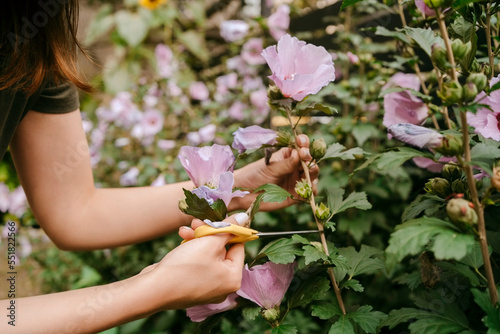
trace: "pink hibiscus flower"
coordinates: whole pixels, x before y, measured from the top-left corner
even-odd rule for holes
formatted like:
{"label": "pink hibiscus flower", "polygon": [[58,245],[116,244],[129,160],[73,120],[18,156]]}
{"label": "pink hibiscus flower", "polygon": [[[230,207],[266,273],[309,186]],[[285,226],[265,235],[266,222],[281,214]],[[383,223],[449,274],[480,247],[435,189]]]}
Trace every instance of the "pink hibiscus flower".
{"label": "pink hibiscus flower", "polygon": [[[483,92],[478,95],[476,99],[479,103],[488,105],[491,109],[483,108],[479,109],[476,114],[467,111],[467,118],[468,124],[474,128],[474,132],[480,134],[486,138],[490,138],[500,142],[500,90],[495,90],[488,96]],[[500,81],[500,75],[491,80],[490,87],[491,87]]]}

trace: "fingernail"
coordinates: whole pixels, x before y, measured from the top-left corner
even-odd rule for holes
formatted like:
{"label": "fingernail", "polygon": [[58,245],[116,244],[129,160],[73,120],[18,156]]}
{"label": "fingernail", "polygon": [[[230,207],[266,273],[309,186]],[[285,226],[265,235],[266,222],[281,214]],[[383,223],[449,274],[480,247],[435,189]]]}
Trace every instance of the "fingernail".
{"label": "fingernail", "polygon": [[242,226],[243,225],[247,222],[249,217],[248,216],[246,213],[242,212],[235,215],[234,218],[238,224],[238,225]]}
{"label": "fingernail", "polygon": [[297,142],[298,141],[300,145],[305,145],[306,143],[306,139],[304,137],[300,136],[298,136],[297,138]]}
{"label": "fingernail", "polygon": [[192,228],[186,226],[182,226],[178,229],[181,230],[192,230]]}

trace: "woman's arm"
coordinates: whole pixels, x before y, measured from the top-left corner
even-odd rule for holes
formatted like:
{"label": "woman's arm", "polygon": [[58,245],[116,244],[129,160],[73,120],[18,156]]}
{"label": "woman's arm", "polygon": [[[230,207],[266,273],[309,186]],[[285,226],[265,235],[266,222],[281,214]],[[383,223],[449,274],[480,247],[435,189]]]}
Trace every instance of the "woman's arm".
{"label": "woman's arm", "polygon": [[191,218],[178,209],[178,200],[184,197],[182,188],[193,188],[192,183],[188,182],[173,184],[160,187],[142,187],[115,189],[95,189],[88,146],[82,126],[80,112],[76,111],[65,114],[45,114],[31,111],[25,117],[18,128],[11,143],[11,151],[18,174],[36,219],[56,245],[63,249],[82,250],[112,247],[134,243],[152,239],[173,231],[190,222]]}
{"label": "woman's arm", "polygon": [[[4,318],[0,323],[0,333],[95,333],[167,309],[181,309],[200,304],[223,302],[227,295],[238,290],[240,286],[244,256],[243,244],[234,245],[226,252],[225,244],[234,236],[226,234],[206,237],[193,240],[181,245],[169,253],[158,263],[144,269],[140,274],[126,280],[106,285],[40,296],[15,299],[15,304],[11,304],[10,300],[0,300],[0,308],[6,312],[10,312],[8,308],[14,305],[14,319]],[[15,327],[7,322],[12,320]]]}

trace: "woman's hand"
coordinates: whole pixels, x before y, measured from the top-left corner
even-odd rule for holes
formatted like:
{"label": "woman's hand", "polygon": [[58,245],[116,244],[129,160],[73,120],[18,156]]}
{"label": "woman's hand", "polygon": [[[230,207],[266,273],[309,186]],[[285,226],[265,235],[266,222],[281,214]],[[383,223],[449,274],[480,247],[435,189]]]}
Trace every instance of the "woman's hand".
{"label": "woman's hand", "polygon": [[[309,138],[305,135],[299,135],[297,138],[297,143],[300,149],[283,148],[273,154],[268,165],[266,165],[264,159],[255,162],[235,171],[235,187],[247,188],[254,189],[262,185],[269,183],[275,184],[283,188],[292,194],[296,199],[298,196],[294,189],[297,182],[305,178],[302,166],[300,160],[308,164],[312,158],[309,151]],[[253,194],[249,194],[242,198],[232,199],[236,206],[229,209],[240,209],[247,210],[257,195]],[[264,211],[269,211],[287,207],[297,202],[289,198],[281,203],[262,203],[260,209]],[[315,191],[316,180],[319,172],[317,165],[313,165],[310,169],[310,175],[313,182],[313,191]]]}

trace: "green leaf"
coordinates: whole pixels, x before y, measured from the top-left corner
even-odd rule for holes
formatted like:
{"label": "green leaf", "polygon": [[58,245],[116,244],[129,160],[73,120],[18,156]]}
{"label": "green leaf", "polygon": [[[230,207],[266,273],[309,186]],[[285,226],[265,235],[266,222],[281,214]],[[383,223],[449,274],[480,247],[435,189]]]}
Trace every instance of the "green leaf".
{"label": "green leaf", "polygon": [[374,124],[366,123],[359,123],[361,124],[356,124],[353,128],[351,132],[356,141],[358,146],[362,146],[369,138],[375,138],[379,136],[379,131],[375,125]]}
{"label": "green leaf", "polygon": [[423,213],[428,216],[431,216],[440,209],[445,206],[444,200],[437,196],[433,195],[418,195],[414,201],[407,206],[403,212],[402,217],[403,222],[416,218]]}
{"label": "green leaf", "polygon": [[329,259],[329,257],[321,250],[314,246],[310,245],[307,245],[303,247],[304,251],[303,255],[305,258],[305,265],[315,262],[321,259],[325,261]]}
{"label": "green leaf", "polygon": [[492,145],[487,143],[477,143],[471,150],[471,163],[469,164],[481,166],[487,172],[491,175],[492,171],[491,167],[496,159],[500,158],[500,148],[497,147],[498,143],[496,145]]}
{"label": "green leaf", "polygon": [[373,273],[380,270],[385,268],[383,260],[379,258],[384,252],[376,248],[365,245],[362,245],[359,252],[356,251],[354,247],[351,246],[346,248],[339,248],[339,254],[343,256],[347,259],[347,264],[349,268],[348,273],[351,278],[358,275],[363,274]]}
{"label": "green leaf", "polygon": [[364,291],[364,287],[362,286],[358,280],[354,279],[350,279],[346,281],[345,281],[340,284],[340,288],[343,289],[351,289],[354,291],[358,292],[362,292]]}
{"label": "green leaf", "polygon": [[346,334],[355,334],[354,328],[347,316],[341,316],[338,321],[330,327],[328,334],[341,334],[339,333]]}
{"label": "green leaf", "polygon": [[401,323],[406,322],[412,319],[414,319],[422,315],[426,316],[429,313],[426,311],[413,308],[400,308],[402,309],[397,309],[390,311],[386,319],[383,320],[380,325],[382,327],[388,326],[390,331],[395,327]]}
{"label": "green leaf", "polygon": [[126,10],[121,10],[116,12],[115,16],[118,34],[132,47],[136,47],[144,40],[147,35],[149,30],[149,26],[148,22],[145,17],[144,17],[138,13],[133,13]]}
{"label": "green leaf", "polygon": [[377,169],[382,171],[385,170],[391,170],[396,168],[400,166],[408,160],[417,157],[422,157],[433,158],[433,156],[427,153],[421,152],[421,151],[406,147],[401,147],[397,151],[393,151],[385,152],[379,155],[376,164]]}
{"label": "green leaf", "polygon": [[338,143],[334,143],[328,147],[325,153],[325,155],[317,162],[327,159],[339,158],[343,160],[352,160],[356,159],[354,155],[360,155],[364,153],[364,151],[360,148],[359,147],[350,149],[346,151],[342,151],[346,149],[345,148],[344,146]]}
{"label": "green leaf", "polygon": [[452,31],[454,36],[458,38],[464,43],[471,41],[475,33],[475,28],[474,24],[468,21],[464,19],[464,17],[460,16],[450,25],[451,31]]}
{"label": "green leaf", "polygon": [[303,117],[314,111],[319,111],[324,113],[328,115],[333,115],[336,110],[334,109],[319,103],[313,103],[311,104],[305,108],[301,109],[298,111],[298,115]]}
{"label": "green leaf", "polygon": [[251,209],[249,215],[249,222],[252,222],[255,216],[259,211],[260,205],[262,201],[265,194],[266,193],[261,193],[263,194],[259,194],[251,205]]}
{"label": "green leaf", "polygon": [[274,241],[268,244],[261,250],[259,254],[263,254],[267,256],[271,262],[279,264],[286,264],[290,263],[294,261],[297,255],[301,255],[304,253],[301,249],[301,243],[291,239],[283,238]]}
{"label": "green leaf", "polygon": [[84,45],[88,46],[95,42],[98,38],[105,34],[109,32],[115,23],[115,18],[113,14],[112,16],[113,10],[111,4],[103,4],[94,18],[90,23],[87,29],[87,33],[84,40]]}
{"label": "green leaf", "polygon": [[[489,329],[488,334],[493,333],[498,333],[500,330],[500,305],[492,305],[488,290],[482,292],[475,288],[470,290],[474,296],[474,300],[478,306],[479,305],[484,312],[485,310],[486,316],[482,320]],[[497,289],[497,295],[499,295],[499,291]]]}
{"label": "green leaf", "polygon": [[259,306],[257,307],[245,307],[242,309],[242,313],[245,318],[251,320],[255,320],[255,318],[259,316],[261,311],[261,307]]}
{"label": "green leaf", "polygon": [[484,264],[481,251],[481,247],[478,241],[474,245],[464,258],[461,259],[461,262],[475,269],[478,269]]}
{"label": "green leaf", "polygon": [[274,184],[266,184],[257,188],[255,191],[256,192],[264,191],[264,196],[263,194],[262,200],[265,202],[276,202],[280,203],[284,201],[288,198],[292,198],[293,197],[289,192],[282,188]]}
{"label": "green leaf", "polygon": [[[295,290],[294,290],[292,295],[288,301],[288,309],[310,304],[312,300],[316,300],[324,296],[326,292],[330,289],[330,281],[326,277],[320,276],[316,276],[312,277],[304,276],[308,278],[303,280],[300,286]],[[299,274],[298,277],[302,277]]]}
{"label": "green leaf", "polygon": [[312,311],[311,315],[315,316],[323,320],[327,320],[335,316],[340,316],[343,314],[342,313],[338,304],[339,303],[333,302],[323,302],[319,304],[312,305]]}
{"label": "green leaf", "polygon": [[412,41],[403,33],[398,31],[391,31],[382,26],[377,26],[375,32],[376,35],[388,37],[392,37],[398,39],[403,42],[408,44]]}
{"label": "green leaf", "polygon": [[221,221],[225,219],[227,213],[227,209],[223,201],[219,199],[210,206],[208,202],[204,198],[200,198],[189,190],[183,189],[186,199],[186,203],[188,207],[185,213],[202,220],[208,219],[213,222]]}
{"label": "green leaf", "polygon": [[381,322],[387,318],[387,315],[382,312],[378,311],[372,311],[373,307],[369,305],[365,305],[360,307],[354,312],[348,313],[347,317],[351,319],[355,322],[367,333],[373,334],[376,333],[378,327]]}
{"label": "green leaf", "polygon": [[282,324],[272,329],[272,334],[294,334],[298,333],[297,329],[294,325],[288,324]]}
{"label": "green leaf", "polygon": [[454,225],[448,222],[436,218],[422,217],[404,223],[396,227],[396,231],[391,234],[386,252],[395,255],[397,261],[401,261],[406,255],[415,255],[421,252],[426,245],[430,244],[430,250],[432,250],[437,259],[454,259],[459,260],[464,257],[474,244],[474,238],[472,235],[460,234]]}
{"label": "green leaf", "polygon": [[368,201],[365,192],[354,192],[350,193],[348,197],[343,200],[342,197],[345,190],[338,188],[334,189],[328,189],[328,206],[331,211],[329,220],[333,216],[350,208],[356,208],[362,210],[366,210],[371,209],[372,205]]}
{"label": "green leaf", "polygon": [[436,35],[432,29],[428,29],[416,28],[406,27],[404,30],[408,37],[409,37],[423,49],[427,53],[430,58],[431,56],[431,47],[434,43],[438,43],[444,47],[444,42],[442,38]]}
{"label": "green leaf", "polygon": [[195,56],[203,62],[209,62],[210,54],[206,45],[204,36],[200,33],[196,31],[191,30],[181,32],[179,31],[176,32],[178,40]]}
{"label": "green leaf", "polygon": [[87,265],[85,265],[81,268],[80,277],[73,285],[72,283],[72,289],[78,289],[95,285],[99,283],[101,281],[102,277],[100,273],[95,269]]}
{"label": "green leaf", "polygon": [[489,87],[488,93],[490,94],[492,92],[500,89],[500,82],[498,82],[495,84],[490,88]]}
{"label": "green leaf", "polygon": [[438,314],[434,314],[429,312],[429,314],[424,318],[411,323],[408,327],[412,333],[439,334],[446,334],[457,333],[464,330],[469,329],[456,322],[452,319],[443,317]]}
{"label": "green leaf", "polygon": [[458,263],[446,262],[436,262],[435,264],[439,267],[440,267],[449,271],[457,273],[467,278],[472,286],[478,286],[480,283],[478,278],[476,274],[467,266],[463,264]]}
{"label": "green leaf", "polygon": [[341,6],[340,10],[342,10],[348,7],[353,5],[358,2],[362,1],[364,0],[343,0],[342,6]]}

